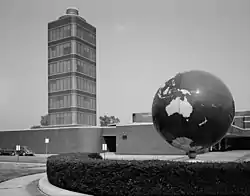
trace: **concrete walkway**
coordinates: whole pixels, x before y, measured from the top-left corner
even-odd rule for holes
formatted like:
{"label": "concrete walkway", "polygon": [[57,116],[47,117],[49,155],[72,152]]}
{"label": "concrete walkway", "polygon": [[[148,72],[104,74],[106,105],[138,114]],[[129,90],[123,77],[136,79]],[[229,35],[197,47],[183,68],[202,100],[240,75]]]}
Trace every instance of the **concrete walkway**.
{"label": "concrete walkway", "polygon": [[111,153],[101,153],[101,155],[103,158],[103,159],[120,160],[155,160],[173,160],[182,158],[186,156],[187,155],[127,155]]}
{"label": "concrete walkway", "polygon": [[[238,162],[249,160],[250,160],[250,151],[248,150],[237,150],[239,151],[234,150],[236,151],[218,152],[210,152],[203,154],[201,154],[197,155],[196,159],[201,161],[202,162],[229,162],[233,161]],[[105,153],[107,154],[102,153],[101,155],[106,159],[125,160],[149,160],[156,159],[160,160],[179,161],[188,161],[189,159],[187,155],[122,155],[111,153]]]}
{"label": "concrete walkway", "polygon": [[[42,178],[43,177],[47,175],[44,173],[39,173],[41,174],[37,174],[26,176],[21,177],[10,180],[0,183],[0,195],[3,196],[34,196],[26,190],[27,186],[34,181],[35,181]],[[42,194],[40,195],[42,196]]]}
{"label": "concrete walkway", "polygon": [[17,178],[0,183],[0,196],[90,196],[88,195],[74,192],[62,189],[55,186],[49,183],[47,177],[46,173],[40,173],[38,174],[30,175]]}

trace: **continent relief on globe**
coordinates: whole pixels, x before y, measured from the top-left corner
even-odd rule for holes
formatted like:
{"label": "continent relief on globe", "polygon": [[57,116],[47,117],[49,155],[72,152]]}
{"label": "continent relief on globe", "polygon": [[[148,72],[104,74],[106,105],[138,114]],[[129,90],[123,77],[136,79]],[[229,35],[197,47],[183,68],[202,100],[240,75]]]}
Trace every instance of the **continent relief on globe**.
{"label": "continent relief on globe", "polygon": [[[187,96],[191,96],[191,92],[190,92],[186,89],[180,89],[176,88],[176,81],[177,80],[173,79],[164,84],[159,90],[158,93],[158,97],[161,99],[169,100],[169,104],[165,106],[165,110],[168,116],[170,116],[177,113],[178,114],[182,116],[188,123],[191,114],[193,111],[193,106],[188,101],[188,100]],[[178,137],[169,142],[175,147],[181,149],[187,152],[190,151],[198,151],[202,149],[204,147],[200,146],[195,146],[193,140],[189,138],[185,137]],[[205,123],[206,123],[206,118],[204,121],[199,124],[201,125]],[[200,93],[197,91],[195,91],[195,93]],[[169,136],[173,138],[175,137],[173,136]]]}
{"label": "continent relief on globe", "polygon": [[193,111],[193,109],[192,105],[188,102],[187,95],[191,96],[191,92],[185,89],[179,89],[175,87],[175,81],[176,80],[172,79],[171,84],[164,84],[164,86],[159,89],[158,93],[158,97],[161,99],[162,99],[170,100],[170,103],[165,107],[166,113],[167,111],[168,116],[170,116],[176,113],[177,113],[183,116],[187,121],[190,119],[188,119]]}

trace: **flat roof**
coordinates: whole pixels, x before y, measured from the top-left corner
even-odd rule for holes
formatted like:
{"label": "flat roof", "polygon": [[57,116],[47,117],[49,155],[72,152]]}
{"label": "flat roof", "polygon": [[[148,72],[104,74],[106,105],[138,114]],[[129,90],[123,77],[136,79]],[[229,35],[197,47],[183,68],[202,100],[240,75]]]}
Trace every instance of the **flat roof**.
{"label": "flat roof", "polygon": [[[65,129],[72,129],[83,128],[94,129],[98,128],[107,129],[115,129],[117,127],[135,126],[146,125],[153,125],[153,122],[133,122],[135,123],[121,124],[120,123],[115,126],[95,126],[77,125],[71,125],[59,126],[59,125],[44,127],[36,128],[18,129],[0,130],[0,132],[11,131],[9,132],[16,131],[27,131],[44,130],[48,130]],[[232,127],[242,131],[250,131],[250,128],[242,128],[238,126],[234,125],[231,125]]]}
{"label": "flat roof", "polygon": [[118,124],[116,125],[117,127],[122,126],[132,126],[137,125],[135,126],[142,125],[153,125],[153,122],[133,122],[135,123],[122,124]]}
{"label": "flat roof", "polygon": [[[6,131],[10,132],[19,131],[28,131],[43,130],[49,130],[64,129],[70,129],[85,128],[89,128],[87,129],[94,128],[92,129],[97,128],[103,128],[105,127],[97,126],[85,126],[81,125],[77,126],[75,125],[71,125],[73,126],[52,126],[46,127],[36,128],[20,129],[14,129],[4,130],[0,130],[0,132],[4,132]],[[113,128],[111,127],[106,127],[109,128]]]}

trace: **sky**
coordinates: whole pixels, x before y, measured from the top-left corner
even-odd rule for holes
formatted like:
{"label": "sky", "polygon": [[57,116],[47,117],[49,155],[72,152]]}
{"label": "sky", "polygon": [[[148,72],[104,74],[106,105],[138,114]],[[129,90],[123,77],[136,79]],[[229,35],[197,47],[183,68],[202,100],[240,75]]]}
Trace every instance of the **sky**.
{"label": "sky", "polygon": [[236,105],[236,110],[250,110],[250,0],[191,0],[187,1],[175,0],[104,0],[45,0],[41,1],[35,0],[1,0],[0,5],[0,60],[0,130],[13,129],[24,129],[40,123],[40,118],[48,112],[47,87],[48,81],[47,77],[48,69],[47,55],[48,23],[63,15],[68,7],[78,7],[81,16],[89,23],[96,27],[97,31],[97,115],[114,115],[120,119],[122,123],[131,123],[133,112],[150,112],[154,95],[159,87],[176,73],[196,69],[207,71],[219,77],[229,88],[233,95]]}

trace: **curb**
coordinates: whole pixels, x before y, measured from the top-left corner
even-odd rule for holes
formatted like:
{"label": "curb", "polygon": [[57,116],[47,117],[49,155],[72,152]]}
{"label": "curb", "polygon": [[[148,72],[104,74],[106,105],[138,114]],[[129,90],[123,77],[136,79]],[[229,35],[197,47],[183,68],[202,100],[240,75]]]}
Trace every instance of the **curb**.
{"label": "curb", "polygon": [[38,187],[41,192],[49,196],[90,196],[92,195],[82,194],[84,193],[79,193],[62,189],[53,185],[50,183],[49,182],[47,178],[47,175],[43,177],[39,180]]}

